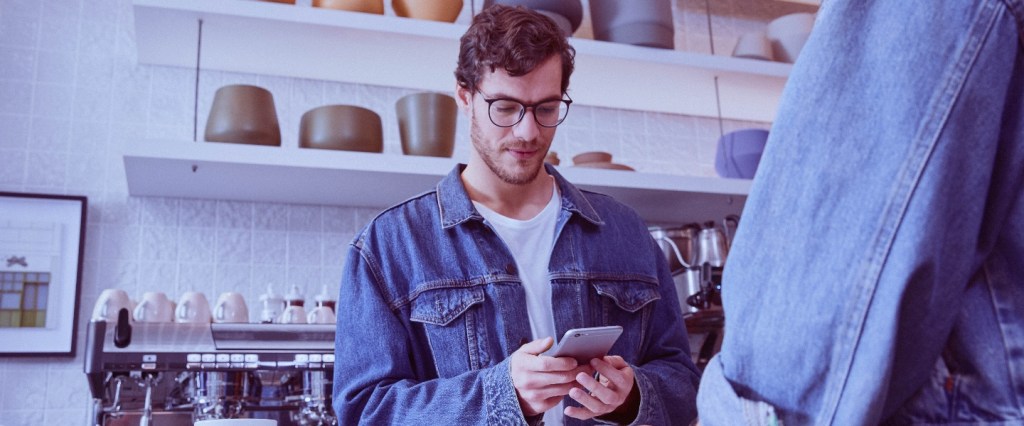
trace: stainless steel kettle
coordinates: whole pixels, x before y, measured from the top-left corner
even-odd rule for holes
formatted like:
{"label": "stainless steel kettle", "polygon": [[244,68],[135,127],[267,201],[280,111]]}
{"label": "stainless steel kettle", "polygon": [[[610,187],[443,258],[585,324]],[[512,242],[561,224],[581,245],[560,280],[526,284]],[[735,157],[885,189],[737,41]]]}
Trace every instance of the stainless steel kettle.
{"label": "stainless steel kettle", "polygon": [[700,266],[706,263],[713,267],[720,268],[724,266],[728,253],[732,238],[738,225],[739,217],[735,215],[728,215],[723,221],[723,226],[720,230],[714,221],[705,222],[698,235],[697,240],[697,255],[695,261],[695,266]]}

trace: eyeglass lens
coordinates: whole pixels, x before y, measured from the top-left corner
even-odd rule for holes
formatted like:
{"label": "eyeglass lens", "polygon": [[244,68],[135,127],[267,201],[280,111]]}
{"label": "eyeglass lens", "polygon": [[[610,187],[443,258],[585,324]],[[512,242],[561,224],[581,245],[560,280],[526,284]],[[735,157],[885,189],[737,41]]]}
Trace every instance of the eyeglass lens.
{"label": "eyeglass lens", "polygon": [[[498,126],[505,127],[513,126],[523,119],[527,107],[517,101],[509,99],[501,99],[491,102],[489,110],[489,115],[493,123]],[[540,126],[550,127],[554,127],[561,123],[567,115],[568,109],[567,103],[562,100],[553,100],[538,104],[532,108],[535,119]]]}

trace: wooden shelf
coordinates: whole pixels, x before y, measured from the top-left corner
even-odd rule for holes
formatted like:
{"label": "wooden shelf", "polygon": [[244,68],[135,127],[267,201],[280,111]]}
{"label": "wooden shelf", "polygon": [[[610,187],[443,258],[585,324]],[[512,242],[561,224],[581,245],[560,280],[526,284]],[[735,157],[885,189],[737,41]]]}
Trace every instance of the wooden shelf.
{"label": "wooden shelf", "polygon": [[[225,143],[164,140],[146,140],[130,146],[123,157],[130,195],[328,205],[337,205],[385,208],[430,189],[455,166],[456,160],[442,158],[229,144]],[[636,209],[651,224],[676,224],[718,219],[728,214],[741,214],[751,182],[743,180],[680,176],[560,166],[557,170],[580,188],[608,194]]]}
{"label": "wooden shelf", "polygon": [[[450,92],[454,89],[453,73],[458,53],[458,40],[466,29],[465,25],[247,0],[133,0],[139,63],[192,68],[196,67],[199,23],[202,19],[202,42],[201,69],[209,69]],[[578,104],[604,107],[718,117],[714,80],[718,78],[723,118],[773,122],[781,92],[792,65],[788,64],[675,51],[572,38],[571,42],[577,51],[577,65],[569,92]]]}

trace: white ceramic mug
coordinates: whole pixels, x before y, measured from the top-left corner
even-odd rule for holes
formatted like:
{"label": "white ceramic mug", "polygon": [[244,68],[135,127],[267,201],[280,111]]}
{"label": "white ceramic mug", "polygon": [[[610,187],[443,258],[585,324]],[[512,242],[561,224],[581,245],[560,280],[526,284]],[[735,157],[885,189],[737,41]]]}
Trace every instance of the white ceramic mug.
{"label": "white ceramic mug", "polygon": [[213,419],[209,420],[200,420],[195,422],[193,426],[277,426],[278,424],[277,420],[267,419]]}
{"label": "white ceramic mug", "polygon": [[332,324],[336,323],[336,316],[334,312],[330,307],[324,306],[320,306],[310,311],[307,317],[307,322],[311,324]]}
{"label": "white ceramic mug", "polygon": [[213,316],[213,321],[219,323],[247,323],[249,319],[248,309],[243,297],[240,293],[232,292],[226,292],[221,294],[214,309]]}
{"label": "white ceramic mug", "polygon": [[288,324],[303,324],[307,323],[307,315],[303,306],[295,305],[287,307],[278,319],[277,323]]}
{"label": "white ceramic mug", "polygon": [[212,315],[208,300],[202,292],[192,292],[190,291],[183,294],[180,298],[176,307],[174,321],[181,323],[210,323],[212,319]]}
{"label": "white ceramic mug", "polygon": [[126,291],[120,289],[110,288],[102,291],[94,306],[93,312],[91,320],[104,320],[110,322],[116,322],[118,318],[118,314],[121,309],[128,309],[130,314],[135,308]]}
{"label": "white ceramic mug", "polygon": [[163,292],[147,292],[143,294],[142,299],[134,309],[133,315],[136,322],[171,322],[173,319],[173,307],[172,303]]}

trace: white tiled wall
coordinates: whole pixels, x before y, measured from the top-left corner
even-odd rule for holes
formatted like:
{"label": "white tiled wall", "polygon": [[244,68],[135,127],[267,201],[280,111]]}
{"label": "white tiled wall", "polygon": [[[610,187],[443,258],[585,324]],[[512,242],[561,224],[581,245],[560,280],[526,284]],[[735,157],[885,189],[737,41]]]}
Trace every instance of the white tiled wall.
{"label": "white tiled wall", "polygon": [[[136,297],[149,290],[166,291],[172,299],[191,289],[203,291],[211,298],[224,291],[241,291],[252,306],[269,283],[282,293],[287,285],[297,285],[311,297],[324,284],[336,293],[348,240],[375,213],[373,209],[206,200],[128,197],[122,162],[123,148],[146,138],[193,140],[193,70],[137,65],[131,0],[0,0],[0,190],[84,195],[90,198],[79,323],[85,322],[101,289],[121,287]],[[713,159],[720,124],[714,119],[574,106],[553,147],[566,162],[579,151],[608,150],[621,162],[647,172],[714,176]],[[82,369],[83,332],[79,333],[77,358],[0,358],[0,426],[56,424],[85,424],[89,397]],[[232,83],[250,83],[268,88],[274,94],[286,147],[297,145],[298,119],[305,110],[329,103],[348,103],[368,107],[380,113],[386,129],[386,154],[400,154],[393,103],[409,90],[257,75],[204,71],[200,76],[198,127],[201,133],[215,88]],[[716,54],[729,54],[737,35],[763,28],[768,19],[802,9],[787,3],[765,0],[712,0]],[[674,0],[678,49],[709,53],[705,0]],[[467,158],[469,146],[466,122],[461,124],[455,158]],[[724,131],[769,124],[726,121]],[[465,22],[470,14],[465,10],[460,20]]]}

